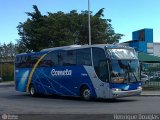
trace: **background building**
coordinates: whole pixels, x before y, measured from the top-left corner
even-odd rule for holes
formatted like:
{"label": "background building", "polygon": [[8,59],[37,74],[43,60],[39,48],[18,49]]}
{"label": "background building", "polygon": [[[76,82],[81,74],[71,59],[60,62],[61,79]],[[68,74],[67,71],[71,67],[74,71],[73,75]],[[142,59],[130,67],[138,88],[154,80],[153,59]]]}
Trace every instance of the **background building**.
{"label": "background building", "polygon": [[144,28],[146,29],[143,29],[132,32],[132,40],[122,43],[125,45],[130,46],[134,48],[135,48],[136,51],[146,53],[151,55],[158,56],[160,57],[160,43],[154,43],[153,40],[153,29],[148,28]]}

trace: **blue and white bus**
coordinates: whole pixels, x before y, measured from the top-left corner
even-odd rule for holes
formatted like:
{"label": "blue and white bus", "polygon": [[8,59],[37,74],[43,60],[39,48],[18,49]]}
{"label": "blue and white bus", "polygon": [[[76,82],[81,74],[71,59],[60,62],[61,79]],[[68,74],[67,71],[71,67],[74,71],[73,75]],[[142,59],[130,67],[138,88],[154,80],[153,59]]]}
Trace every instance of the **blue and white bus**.
{"label": "blue and white bus", "polygon": [[141,91],[142,91],[140,77],[140,71],[139,62],[135,51],[133,48],[119,45],[113,45],[103,44],[101,45],[75,45],[45,49],[39,52],[31,53],[17,54],[15,61],[15,87],[17,91],[27,92],[34,96],[38,94],[56,94],[64,96],[81,96],[83,99],[88,100],[92,98],[114,98],[125,97],[129,96],[140,95]]}

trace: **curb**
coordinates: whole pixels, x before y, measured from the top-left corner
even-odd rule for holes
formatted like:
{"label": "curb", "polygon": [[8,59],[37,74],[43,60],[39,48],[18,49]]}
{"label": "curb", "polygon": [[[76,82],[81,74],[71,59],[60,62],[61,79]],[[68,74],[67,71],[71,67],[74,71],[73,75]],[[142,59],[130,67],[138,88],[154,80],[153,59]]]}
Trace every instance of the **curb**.
{"label": "curb", "polygon": [[156,90],[158,91],[142,91],[141,96],[160,96],[160,91]]}
{"label": "curb", "polygon": [[160,96],[160,94],[142,94],[139,96],[147,96],[145,97],[150,96]]}
{"label": "curb", "polygon": [[12,82],[2,82],[0,83],[0,87],[10,87],[15,86],[15,85],[14,81],[10,81]]}

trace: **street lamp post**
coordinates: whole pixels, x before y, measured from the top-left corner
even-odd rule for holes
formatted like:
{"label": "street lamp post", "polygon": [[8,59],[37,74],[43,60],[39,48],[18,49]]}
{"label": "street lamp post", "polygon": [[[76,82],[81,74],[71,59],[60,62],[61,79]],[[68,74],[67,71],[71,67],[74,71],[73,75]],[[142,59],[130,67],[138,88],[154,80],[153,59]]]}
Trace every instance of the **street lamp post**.
{"label": "street lamp post", "polygon": [[90,18],[90,0],[88,0],[88,24],[89,36],[89,45],[91,45],[91,31]]}
{"label": "street lamp post", "polygon": [[2,58],[0,58],[0,72],[1,70],[0,77],[0,81],[1,83],[3,79],[2,78]]}

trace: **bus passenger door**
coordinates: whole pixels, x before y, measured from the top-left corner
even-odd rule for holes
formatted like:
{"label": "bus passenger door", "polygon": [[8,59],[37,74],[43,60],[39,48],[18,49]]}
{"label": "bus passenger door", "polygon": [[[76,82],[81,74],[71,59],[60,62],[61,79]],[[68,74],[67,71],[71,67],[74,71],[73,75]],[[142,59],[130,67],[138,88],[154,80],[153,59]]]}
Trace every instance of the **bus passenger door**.
{"label": "bus passenger door", "polygon": [[96,81],[95,88],[97,95],[97,97],[104,98],[108,98],[110,93],[109,92],[109,67],[108,67],[109,65],[107,60],[106,57],[104,49],[100,48],[92,48],[93,63],[94,69],[96,75],[94,79],[96,79],[93,81]]}
{"label": "bus passenger door", "polygon": [[105,82],[101,80],[100,79],[97,74],[94,68],[95,67],[91,67],[87,66],[84,68],[86,69],[88,74],[90,78],[96,94],[97,99],[98,98],[109,98],[110,93],[109,90],[109,83]]}
{"label": "bus passenger door", "polygon": [[100,81],[99,84],[98,88],[100,93],[101,93],[100,97],[101,96],[104,98],[108,98],[109,96],[109,82],[108,84],[109,80],[109,74],[108,63],[105,59],[104,61],[100,61],[98,68],[95,69],[95,70],[97,77],[97,81]]}

